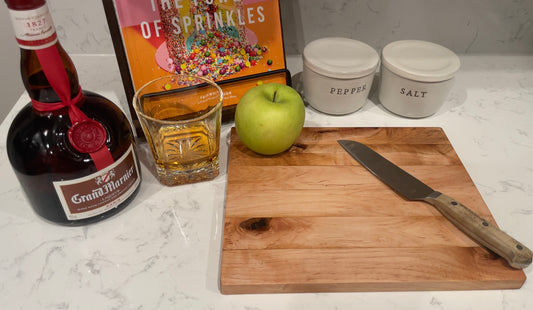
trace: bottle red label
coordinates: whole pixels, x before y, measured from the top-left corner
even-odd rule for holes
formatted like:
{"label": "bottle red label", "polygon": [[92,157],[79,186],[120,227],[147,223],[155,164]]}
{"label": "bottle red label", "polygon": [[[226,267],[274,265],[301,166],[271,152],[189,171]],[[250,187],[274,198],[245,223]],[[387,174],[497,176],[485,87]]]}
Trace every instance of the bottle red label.
{"label": "bottle red label", "polygon": [[118,160],[110,166],[93,174],[81,178],[64,181],[54,182],[54,186],[59,197],[68,220],[79,220],[95,216],[103,213],[117,206],[129,197],[133,193],[140,183],[140,177],[138,171],[137,161],[133,150],[133,146],[130,146],[129,150]]}
{"label": "bottle red label", "polygon": [[47,5],[46,4],[36,9],[19,11],[17,10],[9,10],[15,34],[16,39],[20,47],[26,49],[42,49],[54,45],[58,40],[54,24]]}

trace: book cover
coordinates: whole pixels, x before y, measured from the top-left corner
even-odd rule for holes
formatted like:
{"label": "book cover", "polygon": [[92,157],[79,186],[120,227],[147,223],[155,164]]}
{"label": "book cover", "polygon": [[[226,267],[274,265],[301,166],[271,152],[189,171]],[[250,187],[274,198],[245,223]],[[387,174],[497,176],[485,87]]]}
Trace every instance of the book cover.
{"label": "book cover", "polygon": [[114,11],[129,72],[133,91],[155,78],[175,73],[183,73],[207,77],[215,81],[224,89],[224,107],[234,106],[247,89],[259,84],[274,82],[288,84],[291,78],[286,69],[279,4],[277,0],[114,0]]}

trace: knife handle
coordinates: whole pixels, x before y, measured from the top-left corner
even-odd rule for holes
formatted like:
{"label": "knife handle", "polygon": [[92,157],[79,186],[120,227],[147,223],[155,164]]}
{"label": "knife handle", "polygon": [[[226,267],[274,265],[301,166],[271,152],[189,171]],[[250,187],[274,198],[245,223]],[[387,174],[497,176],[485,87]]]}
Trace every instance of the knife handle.
{"label": "knife handle", "polygon": [[435,192],[423,200],[432,205],[445,217],[464,233],[477,243],[491,250],[506,260],[511,267],[518,269],[522,269],[531,264],[533,255],[531,250],[504,232],[494,225],[490,223],[462,204],[450,197],[439,192]]}

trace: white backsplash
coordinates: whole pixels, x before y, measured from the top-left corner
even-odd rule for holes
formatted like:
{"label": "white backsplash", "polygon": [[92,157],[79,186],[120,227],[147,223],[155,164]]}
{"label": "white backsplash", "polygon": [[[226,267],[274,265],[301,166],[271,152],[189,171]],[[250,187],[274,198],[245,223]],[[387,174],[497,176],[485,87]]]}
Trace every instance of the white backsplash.
{"label": "white backsplash", "polygon": [[[353,38],[369,44],[378,50],[391,41],[406,39],[421,39],[441,44],[460,54],[488,53],[495,54],[518,53],[533,53],[533,0],[367,0],[363,1],[333,0],[280,0],[281,6],[286,49],[286,54],[300,54],[306,43],[318,38],[330,36],[339,36]],[[110,34],[101,0],[48,0],[62,44],[71,53],[109,54],[114,52]]]}
{"label": "white backsplash", "polygon": [[315,0],[313,1],[291,1],[296,9],[296,18],[301,18],[303,39],[305,43],[317,38],[334,35],[353,38],[365,42],[379,50],[389,42],[405,39],[417,39],[431,41],[445,46],[460,54],[481,53],[533,53],[533,1],[489,0],[449,0],[445,1],[431,0],[369,0],[363,1],[329,0]]}

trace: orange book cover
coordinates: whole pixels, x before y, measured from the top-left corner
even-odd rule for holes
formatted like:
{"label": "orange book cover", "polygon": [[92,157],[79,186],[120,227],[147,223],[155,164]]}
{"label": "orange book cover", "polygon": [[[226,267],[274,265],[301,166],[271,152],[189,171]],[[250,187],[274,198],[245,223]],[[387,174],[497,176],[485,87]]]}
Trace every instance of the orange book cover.
{"label": "orange book cover", "polygon": [[[122,53],[126,59],[130,80],[133,92],[152,79],[174,73],[183,73],[207,77],[217,82],[224,90],[224,107],[234,106],[246,90],[258,84],[276,82],[285,84],[290,83],[290,76],[286,69],[279,5],[279,0],[113,0],[114,18],[122,45]],[[103,0],[109,20],[111,6]],[[119,47],[115,41],[115,50]],[[110,22],[110,29],[114,32]]]}

